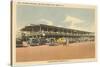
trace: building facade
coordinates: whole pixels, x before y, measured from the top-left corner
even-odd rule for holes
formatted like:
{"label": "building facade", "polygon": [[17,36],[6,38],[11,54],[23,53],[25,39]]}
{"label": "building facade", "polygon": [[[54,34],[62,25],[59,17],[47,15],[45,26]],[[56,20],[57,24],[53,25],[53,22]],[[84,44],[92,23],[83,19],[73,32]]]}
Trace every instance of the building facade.
{"label": "building facade", "polygon": [[82,31],[78,30],[65,28],[61,27],[52,26],[41,24],[37,25],[31,24],[30,26],[26,26],[20,30],[23,32],[27,32],[26,35],[34,38],[42,38],[40,37],[49,38],[57,38],[55,39],[61,38],[65,38],[69,40],[70,41],[78,42],[87,41],[94,41],[95,39],[95,33],[93,32]]}

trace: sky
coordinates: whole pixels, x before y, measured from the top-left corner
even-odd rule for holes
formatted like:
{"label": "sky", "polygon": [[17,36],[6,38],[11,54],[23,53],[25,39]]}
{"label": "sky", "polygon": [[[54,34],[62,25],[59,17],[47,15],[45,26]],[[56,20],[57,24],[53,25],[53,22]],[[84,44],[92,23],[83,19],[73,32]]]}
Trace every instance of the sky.
{"label": "sky", "polygon": [[44,24],[56,26],[61,27],[80,30],[86,31],[95,32],[95,11],[94,9],[80,8],[82,9],[78,8],[72,8],[56,7],[48,7],[44,6],[40,7],[28,5],[17,5],[16,10],[16,15],[17,29],[18,31],[21,27],[22,28],[25,26],[32,24]]}

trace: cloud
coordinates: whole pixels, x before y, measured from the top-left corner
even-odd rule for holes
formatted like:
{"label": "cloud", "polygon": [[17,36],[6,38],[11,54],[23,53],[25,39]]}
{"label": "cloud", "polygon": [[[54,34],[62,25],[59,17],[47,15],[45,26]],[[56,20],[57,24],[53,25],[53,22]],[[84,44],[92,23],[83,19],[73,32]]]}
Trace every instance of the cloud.
{"label": "cloud", "polygon": [[81,27],[81,24],[84,22],[86,22],[81,19],[77,17],[71,16],[66,16],[64,22],[66,26],[66,27],[74,29],[82,29],[80,30],[85,29]]}
{"label": "cloud", "polygon": [[81,19],[77,17],[68,16],[64,18],[66,19],[63,21],[70,22],[71,22],[75,24],[76,23],[82,23],[84,21],[82,20]]}
{"label": "cloud", "polygon": [[39,21],[45,24],[49,25],[53,25],[53,22],[49,20],[45,19],[40,19]]}
{"label": "cloud", "polygon": [[61,25],[56,25],[59,27],[64,27]]}
{"label": "cloud", "polygon": [[96,27],[95,22],[92,22],[91,26],[90,24],[90,29],[88,29],[92,32],[95,32],[96,31]]}

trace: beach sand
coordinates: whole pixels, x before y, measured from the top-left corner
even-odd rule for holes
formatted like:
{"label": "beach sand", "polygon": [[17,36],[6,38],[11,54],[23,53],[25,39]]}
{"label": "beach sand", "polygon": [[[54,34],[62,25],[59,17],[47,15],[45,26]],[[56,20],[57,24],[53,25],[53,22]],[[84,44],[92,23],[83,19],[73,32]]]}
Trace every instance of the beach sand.
{"label": "beach sand", "polygon": [[83,42],[81,43],[77,43],[69,44],[69,46],[57,45],[59,46],[51,46],[47,45],[37,46],[23,47],[16,48],[16,62],[27,62],[36,61],[40,61],[55,60],[63,60],[67,59],[65,60],[69,59],[67,60],[72,59],[82,59],[86,58],[84,59],[89,58],[95,58],[95,43],[93,42]]}

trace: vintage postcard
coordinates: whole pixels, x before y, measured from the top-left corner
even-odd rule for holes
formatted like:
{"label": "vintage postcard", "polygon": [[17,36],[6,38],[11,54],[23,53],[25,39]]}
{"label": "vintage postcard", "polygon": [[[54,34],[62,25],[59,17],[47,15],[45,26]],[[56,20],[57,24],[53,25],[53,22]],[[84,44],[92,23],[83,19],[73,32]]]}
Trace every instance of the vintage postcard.
{"label": "vintage postcard", "polygon": [[12,65],[19,65],[36,64],[45,64],[55,62],[72,62],[91,61],[95,61],[96,59],[96,6],[84,5],[65,4],[60,4],[42,3],[24,2],[13,2],[15,1],[11,2],[11,25],[12,25],[11,30],[12,35],[11,40],[12,38],[12,42],[11,49],[12,47],[11,53],[12,61]]}

